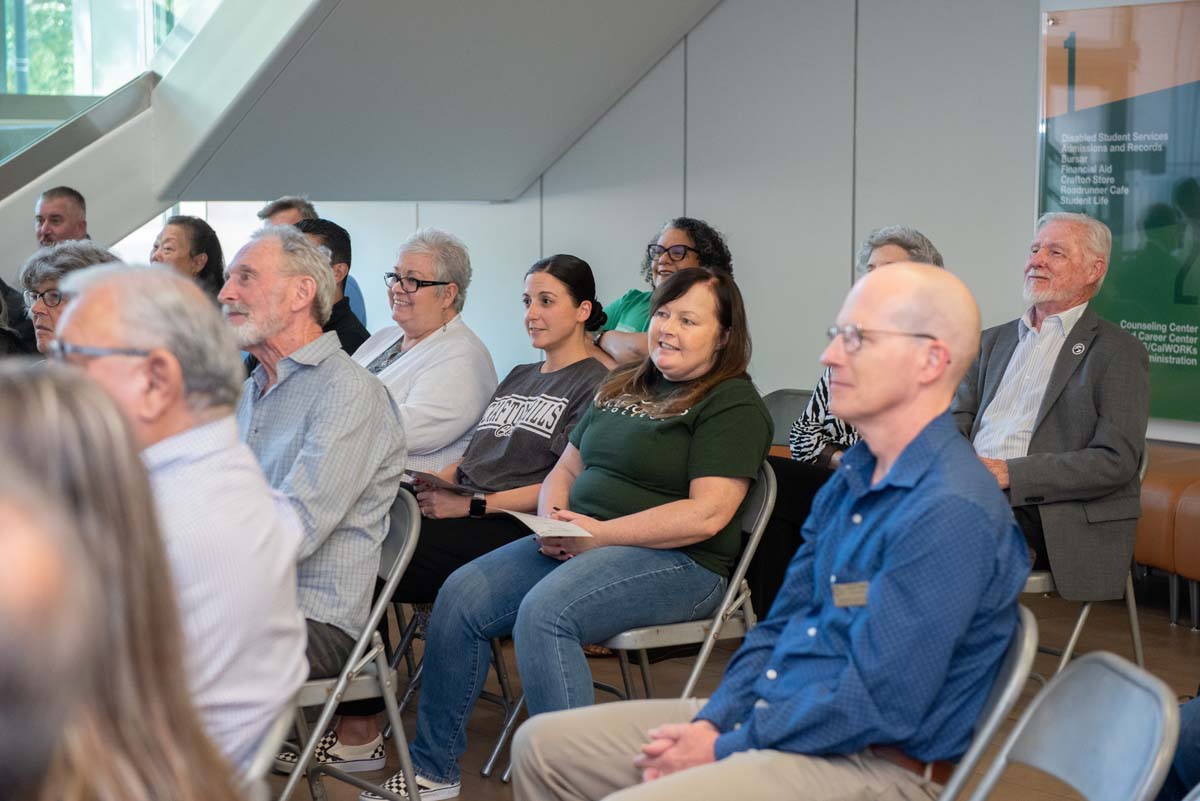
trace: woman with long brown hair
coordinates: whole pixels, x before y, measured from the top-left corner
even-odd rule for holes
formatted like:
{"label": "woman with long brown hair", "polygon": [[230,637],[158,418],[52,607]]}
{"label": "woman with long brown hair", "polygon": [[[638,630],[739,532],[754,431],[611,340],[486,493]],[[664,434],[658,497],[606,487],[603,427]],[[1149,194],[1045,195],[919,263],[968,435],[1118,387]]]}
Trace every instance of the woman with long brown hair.
{"label": "woman with long brown hair", "polygon": [[[459,794],[458,758],[466,747],[466,721],[488,671],[490,638],[511,633],[530,715],[593,703],[592,679],[581,644],[600,642],[628,628],[679,622],[711,615],[721,598],[741,544],[738,510],[770,446],[772,422],[746,371],[752,349],[741,296],[729,273],[700,267],[675,272],[654,291],[648,337],[649,357],[612,373],[576,427],[539,493],[539,515],[576,524],[586,536],[518,539],[461,567],[449,577],[439,592],[429,627],[413,760],[425,801],[449,798]],[[402,778],[396,775],[384,787],[401,793]]]}
{"label": "woman with long brown hair", "polygon": [[[59,492],[60,511],[75,525],[84,559],[97,576],[100,594],[98,669],[82,679],[91,682],[67,723],[41,797],[55,801],[233,801],[238,797],[231,768],[208,739],[192,706],[182,664],[182,639],[170,576],[146,474],[127,424],[105,392],[80,372],[52,365],[32,368],[27,363],[0,366],[0,451]],[[94,358],[132,358],[115,353]]]}

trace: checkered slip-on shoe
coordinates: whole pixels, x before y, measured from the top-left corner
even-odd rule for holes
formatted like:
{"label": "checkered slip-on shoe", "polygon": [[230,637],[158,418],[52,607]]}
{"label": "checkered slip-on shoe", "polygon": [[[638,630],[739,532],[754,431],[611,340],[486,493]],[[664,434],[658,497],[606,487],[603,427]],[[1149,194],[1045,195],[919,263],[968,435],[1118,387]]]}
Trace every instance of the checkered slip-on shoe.
{"label": "checkered slip-on shoe", "polygon": [[[434,782],[418,775],[416,780],[421,801],[442,801],[455,798],[460,794],[461,783],[457,781],[449,784],[445,784]],[[387,791],[403,797],[407,796],[406,784],[402,772],[398,772],[384,782],[382,786]],[[359,795],[360,801],[384,801],[383,797],[370,791],[365,791]]]}
{"label": "checkered slip-on shoe", "polygon": [[[344,744],[339,741],[335,730],[329,729],[322,737],[315,751],[314,761],[319,764],[329,764],[351,773],[381,770],[385,765],[385,752],[382,735],[377,735],[374,740],[366,744],[353,746]],[[294,769],[299,755],[285,751],[278,754],[274,762],[274,771],[289,775]]]}

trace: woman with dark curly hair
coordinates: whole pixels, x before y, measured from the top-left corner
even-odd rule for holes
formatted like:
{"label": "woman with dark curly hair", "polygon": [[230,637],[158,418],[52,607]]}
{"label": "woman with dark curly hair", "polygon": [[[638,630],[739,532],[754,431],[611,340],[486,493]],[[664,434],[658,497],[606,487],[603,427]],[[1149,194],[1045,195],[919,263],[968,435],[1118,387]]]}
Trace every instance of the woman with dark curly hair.
{"label": "woman with dark curly hair", "polygon": [[608,321],[595,336],[594,342],[600,352],[592,354],[611,366],[643,360],[648,354],[647,332],[649,327],[651,294],[665,279],[679,270],[702,266],[732,274],[732,257],[722,235],[705,221],[688,217],[677,217],[666,222],[655,240],[648,243],[641,268],[642,277],[650,286],[650,290],[632,289],[607,307]]}

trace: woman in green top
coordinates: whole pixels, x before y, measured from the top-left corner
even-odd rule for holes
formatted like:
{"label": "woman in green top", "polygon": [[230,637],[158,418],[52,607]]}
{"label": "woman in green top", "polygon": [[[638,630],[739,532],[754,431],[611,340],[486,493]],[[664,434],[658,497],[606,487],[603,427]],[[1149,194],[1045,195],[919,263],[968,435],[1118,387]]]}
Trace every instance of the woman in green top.
{"label": "woman in green top", "polygon": [[650,309],[652,290],[679,270],[703,266],[732,274],[732,257],[721,233],[702,220],[686,217],[677,217],[664,224],[655,240],[648,243],[641,268],[642,277],[651,286],[651,290],[631,289],[607,307],[608,321],[596,335],[595,343],[602,354],[593,357],[612,362],[609,366],[644,360],[648,353],[645,333],[649,327]]}
{"label": "woman in green top", "polygon": [[[746,372],[751,348],[742,300],[729,272],[700,268],[679,271],[659,285],[652,302],[649,358],[615,371],[603,385],[541,488],[538,513],[574,523],[591,536],[519,539],[465,565],[448,577],[437,598],[427,640],[416,736],[411,752],[423,795],[445,799],[457,794],[458,758],[466,748],[466,722],[489,668],[489,638],[512,634],[530,715],[593,703],[592,677],[580,644],[602,641],[626,629],[707,617],[718,605],[741,543],[737,512],[769,447],[773,427],[768,413]],[[404,793],[394,782],[387,789]]]}

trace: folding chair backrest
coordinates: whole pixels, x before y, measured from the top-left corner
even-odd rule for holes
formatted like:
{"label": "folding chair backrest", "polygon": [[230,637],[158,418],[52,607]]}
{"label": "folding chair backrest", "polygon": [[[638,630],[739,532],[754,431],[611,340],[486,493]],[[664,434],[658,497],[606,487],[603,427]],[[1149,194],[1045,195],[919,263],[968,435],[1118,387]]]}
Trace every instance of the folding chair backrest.
{"label": "folding chair backrest", "polygon": [[1077,659],[1056,675],[1029,705],[971,798],[984,799],[1008,764],[1017,763],[1031,766],[1062,780],[1091,801],[1147,801],[1155,796],[1169,767],[1178,735],[1179,715],[1175,696],[1161,681],[1114,654],[1094,651]]}
{"label": "folding chair backrest", "polygon": [[[777,481],[773,470],[768,462],[764,461],[743,507],[742,518],[742,529],[747,536],[737,564],[728,584],[729,588],[740,590],[751,562],[760,543],[774,508],[777,496]],[[753,610],[749,609],[751,617],[747,620],[748,626],[754,624]],[[746,607],[751,607],[751,600],[747,594]]]}
{"label": "folding chair backrest", "polygon": [[1033,612],[1020,605],[1018,623],[994,683],[979,717],[971,743],[939,797],[939,801],[954,801],[964,789],[985,751],[1018,699],[1029,676],[1037,652],[1038,628]]}
{"label": "folding chair backrest", "polygon": [[767,394],[763,399],[774,425],[773,445],[787,445],[789,432],[792,424],[806,408],[813,393],[809,390],[795,389],[778,389]]}
{"label": "folding chair backrest", "polygon": [[773,470],[768,462],[763,461],[753,486],[743,506],[742,529],[749,533],[741,554],[727,585],[727,590],[714,616],[716,624],[712,626],[704,640],[691,672],[680,697],[687,698],[691,696],[703,667],[712,651],[723,623],[739,606],[743,611],[746,629],[751,628],[756,622],[748,587],[744,578],[771,515],[776,500],[777,484]]}

